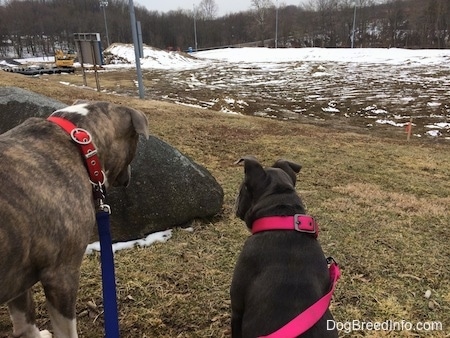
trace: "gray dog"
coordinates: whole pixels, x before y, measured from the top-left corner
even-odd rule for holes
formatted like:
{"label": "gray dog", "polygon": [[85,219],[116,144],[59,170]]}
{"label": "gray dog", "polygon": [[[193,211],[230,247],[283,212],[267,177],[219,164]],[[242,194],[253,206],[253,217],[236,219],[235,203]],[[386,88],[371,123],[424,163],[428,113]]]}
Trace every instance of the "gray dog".
{"label": "gray dog", "polygon": [[[0,180],[1,184],[0,201],[0,303],[7,303],[13,326],[13,337],[35,338],[42,336],[35,324],[35,311],[30,287],[40,281],[45,292],[46,302],[55,337],[77,338],[76,321],[76,300],[79,283],[80,268],[86,247],[91,237],[96,222],[93,192],[88,173],[78,147],[61,127],[54,123],[41,118],[31,118],[0,136]],[[56,111],[51,115],[62,117],[90,133],[106,178],[105,186],[116,185],[127,185],[130,178],[129,166],[137,149],[138,133],[148,138],[148,124],[146,116],[137,110],[105,102],[84,102]]]}
{"label": "gray dog", "polygon": [[[277,161],[272,167],[264,168],[255,158],[247,156],[235,163],[244,162],[245,177],[242,183],[236,202],[236,215],[245,222],[248,228],[254,233],[257,222],[267,228],[249,237],[246,241],[235,268],[231,286],[232,330],[232,337],[254,338],[272,334],[301,313],[327,293],[330,288],[330,275],[324,254],[316,238],[317,231],[315,222],[307,216],[299,216],[309,220],[305,231],[297,231],[292,220],[287,225],[292,230],[271,228],[271,219],[297,219],[295,215],[305,215],[305,209],[295,189],[296,175],[301,169],[300,165],[282,160]],[[301,337],[337,337],[337,331],[327,331],[327,320],[334,320],[326,304],[323,316]],[[283,338],[293,338],[293,336],[283,336]]]}

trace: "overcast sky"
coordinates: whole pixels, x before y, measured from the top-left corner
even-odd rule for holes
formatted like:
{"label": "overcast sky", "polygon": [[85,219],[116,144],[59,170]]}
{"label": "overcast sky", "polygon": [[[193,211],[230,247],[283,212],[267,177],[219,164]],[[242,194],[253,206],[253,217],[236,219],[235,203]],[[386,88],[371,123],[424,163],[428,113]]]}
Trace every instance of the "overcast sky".
{"label": "overcast sky", "polygon": [[[149,10],[156,10],[162,12],[167,12],[171,10],[184,9],[189,10],[193,9],[194,5],[198,6],[201,0],[190,0],[192,1],[180,0],[133,0],[134,5],[140,5],[145,7]],[[229,13],[234,13],[244,11],[251,9],[251,0],[215,0],[218,7],[218,15],[221,16],[225,15]],[[279,0],[279,4],[291,5],[295,5],[297,6],[306,3],[310,0]],[[277,0],[271,0],[275,4]]]}

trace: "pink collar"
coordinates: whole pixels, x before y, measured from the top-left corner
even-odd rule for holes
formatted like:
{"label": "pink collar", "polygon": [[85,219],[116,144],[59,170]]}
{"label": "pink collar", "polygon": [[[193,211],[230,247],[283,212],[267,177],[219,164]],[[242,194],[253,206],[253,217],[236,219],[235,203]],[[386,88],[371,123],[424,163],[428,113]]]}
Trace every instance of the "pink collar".
{"label": "pink collar", "polygon": [[277,230],[294,230],[300,232],[308,233],[312,235],[317,238],[319,230],[316,222],[314,218],[310,216],[301,214],[297,214],[293,216],[272,216],[260,218],[253,222],[251,230],[253,234],[264,231]]}

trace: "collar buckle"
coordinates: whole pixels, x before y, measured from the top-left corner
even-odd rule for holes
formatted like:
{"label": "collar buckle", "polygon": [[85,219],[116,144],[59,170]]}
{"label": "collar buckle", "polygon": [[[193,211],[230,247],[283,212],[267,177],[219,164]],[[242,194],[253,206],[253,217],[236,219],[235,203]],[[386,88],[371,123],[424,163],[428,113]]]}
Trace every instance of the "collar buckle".
{"label": "collar buckle", "polygon": [[316,238],[318,234],[318,227],[316,222],[314,218],[310,216],[302,214],[295,214],[294,217],[294,228],[296,231],[305,233],[314,234]]}
{"label": "collar buckle", "polygon": [[75,127],[75,128],[70,131],[70,135],[73,141],[81,145],[88,145],[90,144],[92,140],[92,136],[91,135],[87,130],[80,128]]}

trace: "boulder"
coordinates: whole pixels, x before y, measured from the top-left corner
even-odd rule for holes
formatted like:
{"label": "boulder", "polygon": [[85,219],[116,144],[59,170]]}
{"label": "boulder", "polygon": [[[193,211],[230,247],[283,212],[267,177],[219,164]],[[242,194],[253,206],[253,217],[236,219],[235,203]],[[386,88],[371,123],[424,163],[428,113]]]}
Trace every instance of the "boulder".
{"label": "boulder", "polygon": [[112,209],[112,234],[115,240],[120,240],[141,237],[149,233],[168,229],[174,226],[183,226],[195,219],[202,219],[212,217],[221,211],[224,197],[223,189],[207,169],[193,161],[163,141],[151,136],[148,140],[140,139],[138,146],[138,153],[132,164],[132,175],[129,187],[117,187],[109,190],[106,198]]}
{"label": "boulder", "polygon": [[[140,139],[137,154],[132,163],[132,178],[129,188],[110,188],[107,193],[106,203],[110,205],[112,210],[111,223],[111,231],[114,241],[123,241],[142,237],[150,233],[188,224],[195,219],[203,219],[212,217],[220,212],[222,208],[224,194],[222,188],[206,168],[196,163],[165,142],[151,136],[148,140]],[[48,117],[53,111],[68,106],[63,103],[29,91],[13,87],[0,87],[0,133],[7,131],[30,117]]]}
{"label": "boulder", "polygon": [[15,87],[0,87],[0,134],[10,129],[23,122],[28,118],[33,117],[47,117],[54,111],[66,107],[67,105],[63,103],[35,93],[30,91]]}

